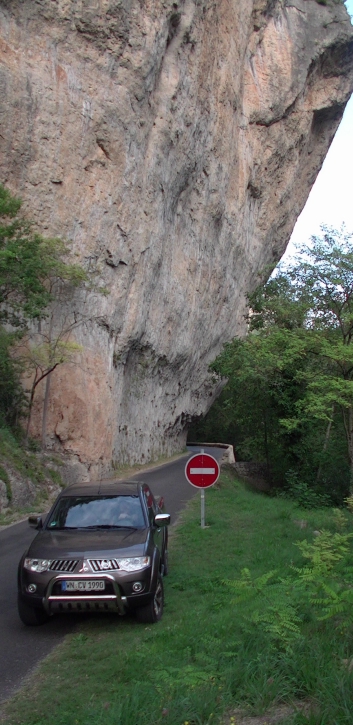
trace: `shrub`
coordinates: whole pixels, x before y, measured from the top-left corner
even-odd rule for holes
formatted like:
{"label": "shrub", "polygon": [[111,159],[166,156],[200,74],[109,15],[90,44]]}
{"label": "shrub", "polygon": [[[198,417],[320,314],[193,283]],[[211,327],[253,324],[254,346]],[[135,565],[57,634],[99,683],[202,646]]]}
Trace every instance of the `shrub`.
{"label": "shrub", "polygon": [[298,473],[291,469],[286,473],[287,487],[282,495],[284,495],[294,500],[300,508],[310,509],[321,508],[330,505],[330,500],[327,494],[310,486],[304,481],[300,480]]}

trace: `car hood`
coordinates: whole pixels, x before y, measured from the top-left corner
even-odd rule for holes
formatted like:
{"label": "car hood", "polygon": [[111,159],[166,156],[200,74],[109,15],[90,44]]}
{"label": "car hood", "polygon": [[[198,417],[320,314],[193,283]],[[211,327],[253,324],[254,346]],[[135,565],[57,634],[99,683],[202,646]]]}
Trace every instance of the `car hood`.
{"label": "car hood", "polygon": [[25,556],[32,558],[52,559],[83,558],[93,558],[99,556],[106,557],[127,557],[144,556],[147,548],[149,529],[124,529],[116,530],[82,531],[41,531],[31,544]]}

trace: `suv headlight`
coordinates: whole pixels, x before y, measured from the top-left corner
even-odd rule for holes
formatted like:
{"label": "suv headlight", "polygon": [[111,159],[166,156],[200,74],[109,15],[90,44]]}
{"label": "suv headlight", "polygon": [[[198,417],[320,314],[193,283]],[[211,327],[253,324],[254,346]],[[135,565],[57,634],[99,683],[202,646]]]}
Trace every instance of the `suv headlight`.
{"label": "suv headlight", "polygon": [[139,570],[148,567],[150,564],[150,557],[146,556],[144,557],[138,557],[119,559],[117,558],[116,560],[120,569],[130,572]]}
{"label": "suv headlight", "polygon": [[34,572],[43,572],[49,570],[50,566],[52,562],[51,560],[43,559],[39,559],[25,558],[24,563],[24,568]]}

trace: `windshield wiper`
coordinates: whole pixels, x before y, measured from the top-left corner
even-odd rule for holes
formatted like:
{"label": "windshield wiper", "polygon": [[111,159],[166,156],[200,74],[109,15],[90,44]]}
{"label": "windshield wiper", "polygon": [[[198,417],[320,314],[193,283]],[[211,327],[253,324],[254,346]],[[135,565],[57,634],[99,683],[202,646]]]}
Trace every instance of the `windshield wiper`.
{"label": "windshield wiper", "polygon": [[130,529],[134,529],[137,527],[124,525],[115,524],[117,525],[103,524],[96,524],[98,525],[93,525],[84,527],[80,527],[80,528],[89,529],[108,529],[106,530],[113,529],[123,529],[125,528]]}
{"label": "windshield wiper", "polygon": [[138,527],[115,524],[117,525],[103,524],[95,524],[97,525],[83,526],[77,526],[51,527],[49,526],[45,528],[50,531],[57,531],[78,530],[92,530],[103,529],[101,530],[123,529],[136,530]]}

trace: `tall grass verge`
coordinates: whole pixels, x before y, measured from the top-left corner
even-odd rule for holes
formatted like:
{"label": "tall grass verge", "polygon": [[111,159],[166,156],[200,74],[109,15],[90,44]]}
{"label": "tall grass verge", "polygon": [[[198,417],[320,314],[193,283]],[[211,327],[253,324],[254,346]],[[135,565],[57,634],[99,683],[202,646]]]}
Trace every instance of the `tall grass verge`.
{"label": "tall grass verge", "polygon": [[[197,496],[185,510],[180,524],[171,531],[170,560],[172,573],[165,579],[166,605],[163,619],[158,625],[140,626],[132,617],[90,616],[46,659],[32,678],[6,707],[7,725],[173,725],[208,725],[234,722],[230,715],[236,708],[249,716],[258,716],[284,704],[293,705],[293,713],[280,721],[288,725],[353,725],[353,638],[349,628],[340,626],[340,617],[320,622],[308,603],[300,612],[300,633],[290,644],[266,630],[261,621],[249,617],[249,602],[235,601],[234,592],[227,582],[241,579],[241,571],[247,567],[255,579],[272,570],[276,571],[275,586],[292,571],[303,566],[303,556],[296,542],[315,539],[314,532],[323,529],[336,531],[331,510],[299,511],[292,501],[271,498],[248,491],[228,472],[222,474],[220,486],[206,492],[206,529],[200,528],[200,504]],[[48,625],[48,637],[55,623],[53,619]],[[236,725],[242,722],[237,714]]]}

